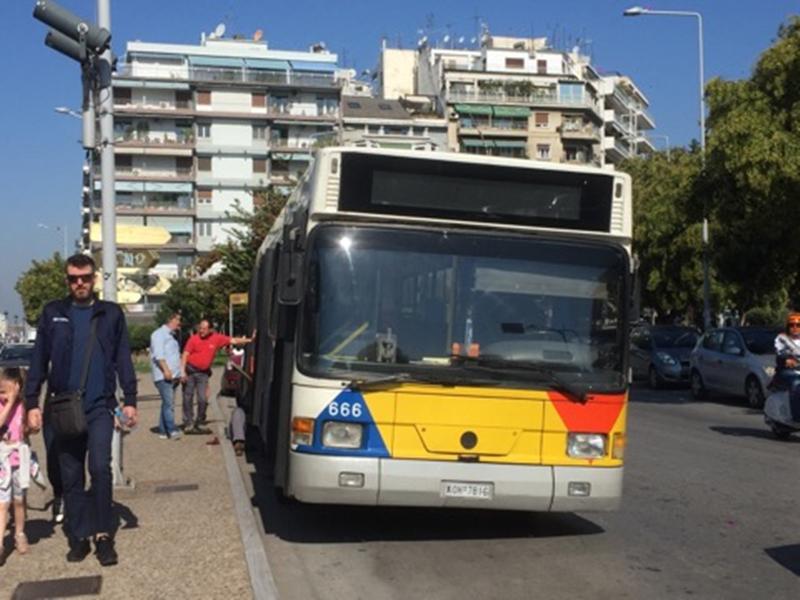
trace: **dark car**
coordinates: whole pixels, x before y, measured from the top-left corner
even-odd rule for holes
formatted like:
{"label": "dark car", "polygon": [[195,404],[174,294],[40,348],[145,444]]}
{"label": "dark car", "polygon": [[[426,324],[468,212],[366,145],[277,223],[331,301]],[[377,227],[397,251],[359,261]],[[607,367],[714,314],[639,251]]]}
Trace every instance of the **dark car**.
{"label": "dark car", "polygon": [[658,388],[667,383],[688,384],[690,372],[690,355],[698,340],[698,331],[689,327],[665,325],[635,327],[631,333],[631,344],[630,361],[634,379],[646,379],[651,388]]}
{"label": "dark car", "polygon": [[244,354],[244,350],[233,348],[229,353],[224,372],[223,372],[220,390],[220,394],[226,396],[236,396],[241,382]]}
{"label": "dark car", "polygon": [[0,351],[0,367],[21,367],[28,368],[32,357],[34,344],[21,344],[15,343],[4,345]]}

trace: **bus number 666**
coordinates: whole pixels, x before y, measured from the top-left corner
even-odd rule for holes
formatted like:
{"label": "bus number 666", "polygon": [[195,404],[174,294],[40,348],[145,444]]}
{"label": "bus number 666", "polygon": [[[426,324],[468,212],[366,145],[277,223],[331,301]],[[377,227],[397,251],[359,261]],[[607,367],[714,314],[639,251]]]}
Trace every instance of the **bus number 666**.
{"label": "bus number 666", "polygon": [[342,417],[350,417],[359,418],[362,414],[362,408],[360,403],[336,402],[331,402],[328,407],[328,414],[333,417],[341,416]]}

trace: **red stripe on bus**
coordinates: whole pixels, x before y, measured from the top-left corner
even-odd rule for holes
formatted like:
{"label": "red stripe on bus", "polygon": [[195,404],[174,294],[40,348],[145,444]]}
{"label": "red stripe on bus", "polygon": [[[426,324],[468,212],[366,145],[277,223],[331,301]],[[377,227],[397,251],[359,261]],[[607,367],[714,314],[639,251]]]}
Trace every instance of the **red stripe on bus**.
{"label": "red stripe on bus", "polygon": [[609,433],[620,415],[625,402],[625,394],[611,395],[594,394],[589,396],[585,403],[577,402],[558,392],[548,392],[549,399],[561,418],[568,431],[573,432],[588,432]]}

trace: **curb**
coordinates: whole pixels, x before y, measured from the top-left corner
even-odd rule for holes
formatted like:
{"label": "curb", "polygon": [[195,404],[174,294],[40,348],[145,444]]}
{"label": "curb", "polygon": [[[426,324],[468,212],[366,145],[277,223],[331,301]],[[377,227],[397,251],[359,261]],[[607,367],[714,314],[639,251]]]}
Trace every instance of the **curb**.
{"label": "curb", "polygon": [[217,396],[212,394],[211,404],[218,417],[224,422],[217,426],[223,454],[241,537],[244,548],[253,596],[257,600],[277,600],[279,596],[277,589],[261,538],[259,526],[253,513],[251,502],[248,497],[239,467],[231,444],[227,443],[227,437],[224,416],[219,406]]}

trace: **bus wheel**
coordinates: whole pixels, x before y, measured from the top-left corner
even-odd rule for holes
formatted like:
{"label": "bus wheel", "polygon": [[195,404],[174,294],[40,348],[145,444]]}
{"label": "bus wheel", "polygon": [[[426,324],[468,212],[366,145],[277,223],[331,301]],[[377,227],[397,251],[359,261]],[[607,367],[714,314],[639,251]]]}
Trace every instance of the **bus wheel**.
{"label": "bus wheel", "polygon": [[695,400],[704,400],[707,396],[707,391],[704,385],[701,374],[696,370],[691,371],[690,386],[692,395]]}
{"label": "bus wheel", "polygon": [[755,376],[749,375],[745,383],[745,394],[750,408],[759,409],[763,408],[765,400],[764,394],[762,390],[761,385]]}

